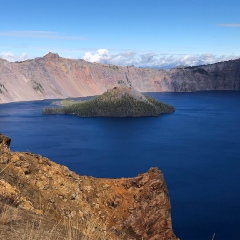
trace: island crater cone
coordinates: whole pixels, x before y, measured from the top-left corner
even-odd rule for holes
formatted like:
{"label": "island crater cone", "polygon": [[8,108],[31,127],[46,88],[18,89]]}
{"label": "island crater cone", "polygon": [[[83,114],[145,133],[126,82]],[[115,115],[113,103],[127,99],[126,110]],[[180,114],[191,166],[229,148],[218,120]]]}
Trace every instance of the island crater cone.
{"label": "island crater cone", "polygon": [[[53,162],[46,158],[39,155],[28,152],[12,152],[9,147],[10,139],[1,134],[0,135],[0,213],[3,214],[3,205],[16,209],[21,212],[21,219],[14,218],[15,224],[9,226],[0,215],[0,225],[1,233],[4,239],[19,239],[13,236],[14,232],[9,230],[14,228],[23,231],[21,227],[26,225],[25,218],[31,214],[32,219],[37,219],[41,218],[41,222],[54,221],[62,228],[65,219],[73,223],[75,231],[79,231],[80,237],[75,239],[101,239],[172,240],[177,239],[172,229],[171,215],[170,213],[171,207],[167,187],[162,172],[156,168],[152,168],[146,173],[140,174],[134,178],[108,179],[98,179],[91,177],[77,175],[66,167]],[[98,238],[94,234],[98,232]],[[10,213],[9,218],[13,219]],[[46,230],[43,235],[47,233]]]}
{"label": "island crater cone", "polygon": [[164,113],[171,113],[175,111],[174,107],[159,101],[146,95],[144,95],[137,91],[133,88],[128,86],[120,86],[107,90],[105,93],[90,100],[77,102],[78,101],[64,101],[59,105],[66,105],[61,108],[47,108],[43,109],[43,114],[68,114],[77,115],[83,117],[134,117],[153,116],[157,116]]}

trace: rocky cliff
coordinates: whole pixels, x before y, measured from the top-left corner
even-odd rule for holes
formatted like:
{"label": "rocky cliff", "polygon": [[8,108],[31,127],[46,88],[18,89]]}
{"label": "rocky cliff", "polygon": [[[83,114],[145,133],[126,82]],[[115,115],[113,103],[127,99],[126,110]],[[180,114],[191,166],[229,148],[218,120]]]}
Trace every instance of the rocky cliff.
{"label": "rocky cliff", "polygon": [[[12,152],[9,147],[10,143],[10,139],[0,134],[0,229],[6,230],[1,233],[4,239],[15,239],[12,234],[14,229],[18,227],[16,217],[11,231],[7,231],[4,227],[1,204],[9,205],[13,208],[23,210],[21,218],[26,217],[29,213],[33,214],[32,218],[41,216],[46,219],[58,222],[55,226],[63,226],[66,219],[68,224],[71,222],[74,231],[79,231],[79,237],[56,238],[56,234],[54,239],[116,239],[175,240],[176,238],[173,232],[170,213],[171,207],[167,187],[162,174],[157,168],[151,168],[147,173],[141,174],[134,178],[110,179],[97,179],[92,177],[80,176],[71,171],[66,167],[57,164],[44,157],[28,152]],[[9,218],[14,219],[11,215]]]}
{"label": "rocky cliff", "polygon": [[136,68],[132,66],[124,67],[94,63],[90,63],[83,60],[77,60],[61,58],[57,54],[49,53],[46,56],[27,61],[11,63],[0,58],[0,103],[19,101],[62,98],[88,96],[101,94],[109,88],[119,85],[133,86],[139,92],[187,91],[218,90],[240,90],[240,59],[203,66],[195,67],[176,68],[171,70],[161,70],[142,68]]}

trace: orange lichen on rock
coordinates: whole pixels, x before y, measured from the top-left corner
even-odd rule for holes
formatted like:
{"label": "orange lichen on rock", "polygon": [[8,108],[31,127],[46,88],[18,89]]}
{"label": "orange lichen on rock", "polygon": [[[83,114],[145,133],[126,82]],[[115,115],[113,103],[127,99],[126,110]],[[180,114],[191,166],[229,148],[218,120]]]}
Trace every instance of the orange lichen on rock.
{"label": "orange lichen on rock", "polygon": [[32,213],[38,214],[42,214],[57,221],[60,219],[67,218],[77,223],[80,228],[83,223],[89,221],[92,225],[96,224],[113,239],[149,239],[173,240],[177,239],[172,229],[171,215],[170,213],[171,207],[167,188],[162,172],[156,168],[151,168],[147,173],[141,174],[134,178],[108,179],[99,179],[91,177],[80,176],[70,170],[66,167],[53,162],[42,156],[27,152],[12,152],[9,148],[7,137],[0,135],[0,201],[3,201],[15,207],[24,209]]}

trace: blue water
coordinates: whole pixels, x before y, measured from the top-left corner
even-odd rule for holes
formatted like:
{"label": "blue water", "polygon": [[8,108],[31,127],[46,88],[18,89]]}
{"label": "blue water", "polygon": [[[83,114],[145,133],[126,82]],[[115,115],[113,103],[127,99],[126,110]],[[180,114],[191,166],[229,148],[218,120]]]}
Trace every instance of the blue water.
{"label": "blue water", "polygon": [[61,164],[67,165],[70,169],[82,175],[90,175],[96,177],[116,178],[121,177],[133,177],[141,172],[145,172],[151,167],[156,166],[160,168],[164,174],[169,190],[172,207],[173,228],[177,236],[182,240],[211,240],[215,232],[215,240],[240,240],[240,109],[240,92],[197,92],[195,93],[150,93],[149,95],[172,105],[176,108],[176,112],[172,114],[167,114],[160,117],[140,118],[81,118],[73,116],[53,115],[41,116],[41,109],[50,104],[49,100],[41,101],[13,103],[0,105],[0,131],[12,138],[11,149],[15,151],[29,151],[43,155]]}

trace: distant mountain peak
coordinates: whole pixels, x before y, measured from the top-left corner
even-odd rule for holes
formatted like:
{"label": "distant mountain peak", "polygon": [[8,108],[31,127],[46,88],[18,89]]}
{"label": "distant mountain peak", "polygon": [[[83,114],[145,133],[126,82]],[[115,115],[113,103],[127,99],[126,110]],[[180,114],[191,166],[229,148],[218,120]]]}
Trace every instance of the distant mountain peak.
{"label": "distant mountain peak", "polygon": [[55,59],[59,58],[59,55],[56,53],[48,52],[50,53],[47,53],[44,57],[44,58],[51,59]]}

